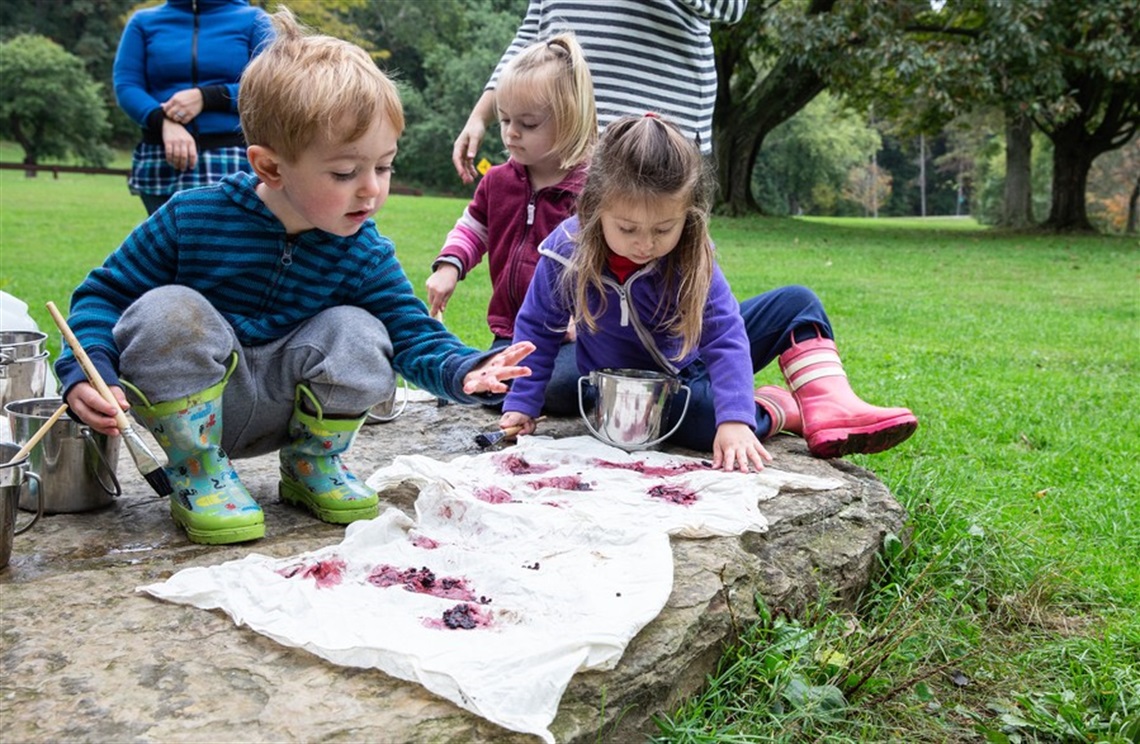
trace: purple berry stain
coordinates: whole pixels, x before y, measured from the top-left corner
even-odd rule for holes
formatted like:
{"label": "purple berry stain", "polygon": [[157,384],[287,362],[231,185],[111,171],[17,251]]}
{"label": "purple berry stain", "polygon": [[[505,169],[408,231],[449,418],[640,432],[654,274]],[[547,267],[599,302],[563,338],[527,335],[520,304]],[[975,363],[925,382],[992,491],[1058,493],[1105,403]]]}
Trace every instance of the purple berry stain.
{"label": "purple berry stain", "polygon": [[[439,577],[427,567],[402,569],[385,564],[375,567],[367,579],[368,583],[381,588],[396,586],[402,587],[407,591],[434,596],[441,598],[468,601],[476,601],[476,595],[469,587],[465,579],[452,577]],[[489,604],[491,600],[481,596],[477,600],[482,604]]]}
{"label": "purple berry stain", "polygon": [[683,474],[694,471],[711,469],[711,463],[705,461],[689,463],[681,463],[663,466],[649,466],[643,461],[628,463],[620,463],[597,459],[593,462],[600,467],[610,469],[619,469],[632,471],[648,477],[666,477]]}
{"label": "purple berry stain", "polygon": [[550,488],[569,491],[588,491],[592,490],[592,485],[588,482],[583,481],[580,475],[557,476],[553,476],[534,480],[526,482],[528,486],[535,489]]}
{"label": "purple berry stain", "polygon": [[346,565],[344,560],[335,557],[329,559],[312,563],[300,563],[277,570],[278,574],[286,578],[291,578],[314,579],[318,588],[327,588],[341,584]]}
{"label": "purple berry stain", "polygon": [[533,465],[518,454],[509,454],[496,457],[494,462],[505,472],[514,475],[522,475],[539,474],[547,472],[554,469],[555,465]]}
{"label": "purple berry stain", "polygon": [[468,630],[490,626],[492,622],[490,613],[477,606],[466,603],[460,603],[449,609],[444,611],[441,618],[422,618],[424,626],[437,629]]}
{"label": "purple berry stain", "polygon": [[509,503],[514,500],[509,492],[497,486],[489,486],[476,489],[473,494],[476,498],[487,503],[496,504]]}
{"label": "purple berry stain", "polygon": [[686,488],[679,486],[666,485],[662,484],[651,487],[647,492],[650,497],[659,499],[683,506],[690,506],[699,500],[698,494]]}

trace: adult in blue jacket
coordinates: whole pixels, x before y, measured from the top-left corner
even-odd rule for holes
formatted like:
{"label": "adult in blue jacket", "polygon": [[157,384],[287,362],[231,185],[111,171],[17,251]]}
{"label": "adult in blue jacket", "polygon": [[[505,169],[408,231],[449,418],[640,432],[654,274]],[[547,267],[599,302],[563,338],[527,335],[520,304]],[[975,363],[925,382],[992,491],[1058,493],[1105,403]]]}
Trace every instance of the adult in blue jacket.
{"label": "adult in blue jacket", "polygon": [[268,14],[245,0],[168,0],[163,5],[135,12],[124,29],[114,63],[113,79],[118,106],[142,128],[142,139],[134,151],[128,184],[132,193],[139,195],[149,216],[179,190],[211,184],[236,171],[250,172],[237,110],[239,80],[246,65],[274,35]]}

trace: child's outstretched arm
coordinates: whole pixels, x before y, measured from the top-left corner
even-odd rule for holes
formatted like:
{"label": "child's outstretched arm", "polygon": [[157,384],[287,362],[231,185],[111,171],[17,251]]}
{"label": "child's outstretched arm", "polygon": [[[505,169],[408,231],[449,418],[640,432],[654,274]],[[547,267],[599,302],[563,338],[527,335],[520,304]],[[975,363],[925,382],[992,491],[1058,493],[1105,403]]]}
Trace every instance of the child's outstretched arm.
{"label": "child's outstretched arm", "polygon": [[528,376],[532,373],[529,367],[517,365],[520,361],[534,351],[535,347],[532,342],[518,342],[507,347],[475,368],[464,377],[463,392],[469,394],[486,393],[506,393],[509,387],[503,381]]}
{"label": "child's outstretched arm", "polygon": [[749,473],[750,464],[756,471],[762,471],[766,462],[771,462],[772,457],[763,446],[749,425],[736,422],[726,422],[718,426],[713,445],[713,468],[728,471],[738,470]]}

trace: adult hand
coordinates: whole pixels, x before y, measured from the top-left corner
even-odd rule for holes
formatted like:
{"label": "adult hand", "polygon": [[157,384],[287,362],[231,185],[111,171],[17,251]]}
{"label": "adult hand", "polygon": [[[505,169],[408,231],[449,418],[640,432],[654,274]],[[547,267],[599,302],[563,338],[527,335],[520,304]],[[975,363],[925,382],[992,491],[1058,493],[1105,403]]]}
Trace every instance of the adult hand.
{"label": "adult hand", "polygon": [[518,432],[519,436],[532,434],[536,429],[538,422],[525,414],[518,412],[504,412],[501,417],[499,424],[500,429],[507,429],[516,426],[521,427]]}
{"label": "adult hand", "polygon": [[772,457],[762,445],[749,425],[736,422],[729,422],[720,425],[717,429],[713,445],[713,468],[728,471],[738,470],[745,473],[749,472],[750,465],[758,472],[763,470],[766,462],[771,462]]}
{"label": "adult hand", "polygon": [[474,161],[486,131],[485,124],[473,117],[467,123],[454,143],[452,161],[461,180],[466,184],[473,183],[478,174]]}
{"label": "adult hand", "polygon": [[[119,432],[115,417],[115,409],[99,393],[97,389],[88,382],[80,382],[73,387],[67,397],[67,404],[72,412],[91,429],[108,436],[117,436]],[[127,411],[130,406],[122,389],[117,386],[109,386],[111,391],[122,410]]]}
{"label": "adult hand", "polygon": [[187,124],[203,111],[203,97],[200,88],[190,88],[179,91],[162,104],[164,115],[168,118],[180,124]]}
{"label": "adult hand", "polygon": [[430,313],[432,317],[438,317],[444,310],[458,283],[459,271],[457,267],[443,261],[426,282]]}
{"label": "adult hand", "polygon": [[189,170],[195,168],[198,161],[198,153],[195,140],[185,127],[168,119],[164,119],[163,126],[163,138],[165,150],[165,156],[168,163],[177,170]]}
{"label": "adult hand", "polygon": [[503,381],[531,375],[530,367],[518,366],[518,362],[534,351],[535,347],[532,342],[518,342],[507,347],[484,362],[465,376],[463,389],[466,394],[473,394],[486,392],[497,393],[505,393],[509,388]]}

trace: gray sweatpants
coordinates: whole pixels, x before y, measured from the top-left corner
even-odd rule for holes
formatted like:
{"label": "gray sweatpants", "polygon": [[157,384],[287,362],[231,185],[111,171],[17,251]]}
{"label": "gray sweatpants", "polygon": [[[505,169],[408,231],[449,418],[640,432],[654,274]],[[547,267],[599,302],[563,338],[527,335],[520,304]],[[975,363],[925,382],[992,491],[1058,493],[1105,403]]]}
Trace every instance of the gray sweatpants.
{"label": "gray sweatpants", "polygon": [[126,310],[113,330],[120,353],[119,375],[140,389],[152,404],[178,399],[201,391],[221,382],[235,351],[239,361],[223,393],[223,447],[233,458],[252,457],[279,449],[288,442],[287,426],[293,411],[296,386],[303,382],[311,389],[327,415],[360,416],[376,404],[392,397],[395,387],[395,373],[391,366],[392,344],[384,324],[364,310],[351,306],[333,307],[314,316],[281,339],[259,346],[243,347],[231,326],[200,292],[172,284],[146,293]]}

